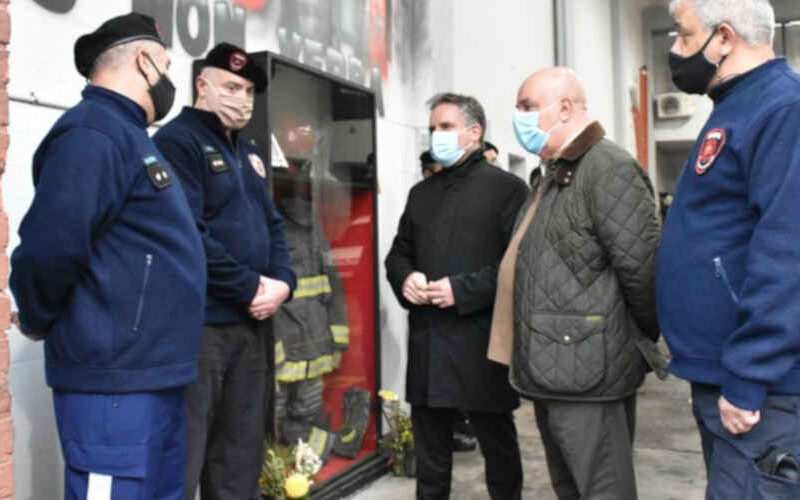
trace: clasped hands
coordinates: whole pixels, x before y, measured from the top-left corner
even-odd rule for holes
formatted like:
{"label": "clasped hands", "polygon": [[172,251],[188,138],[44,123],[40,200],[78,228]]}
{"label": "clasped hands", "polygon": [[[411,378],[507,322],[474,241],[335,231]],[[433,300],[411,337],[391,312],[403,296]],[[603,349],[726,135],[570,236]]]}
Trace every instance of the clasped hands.
{"label": "clasped hands", "polygon": [[249,315],[260,322],[274,315],[288,298],[290,293],[290,288],[285,282],[262,276],[261,275],[258,290],[248,309]]}
{"label": "clasped hands", "polygon": [[422,272],[414,271],[406,278],[402,288],[403,296],[411,303],[418,306],[430,304],[443,309],[451,307],[455,305],[455,301],[450,280],[446,277],[436,281],[428,282],[427,278]]}

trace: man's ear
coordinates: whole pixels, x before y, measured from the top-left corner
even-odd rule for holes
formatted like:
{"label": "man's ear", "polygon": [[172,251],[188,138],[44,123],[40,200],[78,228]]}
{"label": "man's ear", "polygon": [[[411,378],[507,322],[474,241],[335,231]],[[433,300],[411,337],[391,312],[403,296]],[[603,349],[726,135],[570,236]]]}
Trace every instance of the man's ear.
{"label": "man's ear", "polygon": [[154,63],[148,59],[148,55],[146,51],[140,48],[136,50],[134,62],[140,74],[141,74],[145,77],[149,84],[155,84],[158,78],[153,67]]}
{"label": "man's ear", "polygon": [[481,138],[483,134],[483,128],[479,124],[475,124],[472,128],[470,133],[471,135],[472,141],[477,143],[480,142]]}
{"label": "man's ear", "polygon": [[559,107],[559,120],[562,122],[568,122],[573,115],[575,104],[571,99],[565,97],[560,100]]}
{"label": "man's ear", "polygon": [[727,23],[722,23],[717,29],[719,36],[720,52],[722,56],[727,56],[732,52],[735,45],[739,39],[738,33]]}

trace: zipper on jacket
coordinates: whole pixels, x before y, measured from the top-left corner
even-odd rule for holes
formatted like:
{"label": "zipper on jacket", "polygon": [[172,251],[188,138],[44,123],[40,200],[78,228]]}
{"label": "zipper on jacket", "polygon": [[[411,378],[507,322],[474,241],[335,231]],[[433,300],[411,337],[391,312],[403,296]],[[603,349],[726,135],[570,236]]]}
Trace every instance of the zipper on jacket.
{"label": "zipper on jacket", "polygon": [[143,311],[144,302],[146,289],[148,284],[151,267],[152,267],[153,255],[148,253],[145,258],[146,263],[143,282],[139,298],[135,321],[133,327],[133,331],[137,332],[139,328]]}
{"label": "zipper on jacket", "polygon": [[713,260],[715,268],[715,276],[723,282],[729,293],[734,302],[734,303],[738,304],[739,302],[738,296],[734,290],[728,278],[724,267],[722,263],[721,257],[715,257]]}

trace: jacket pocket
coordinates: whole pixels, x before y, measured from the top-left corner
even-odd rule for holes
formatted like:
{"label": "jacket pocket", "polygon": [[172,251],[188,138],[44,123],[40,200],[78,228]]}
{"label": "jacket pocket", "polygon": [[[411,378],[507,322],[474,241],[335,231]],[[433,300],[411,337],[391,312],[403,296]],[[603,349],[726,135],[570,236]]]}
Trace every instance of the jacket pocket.
{"label": "jacket pocket", "polygon": [[528,349],[528,363],[533,381],[549,391],[567,394],[576,394],[588,391],[597,386],[604,378],[606,361],[605,332],[605,318],[601,315],[534,313],[528,322],[531,330],[531,339]]}
{"label": "jacket pocket", "polygon": [[737,294],[734,290],[731,284],[723,264],[722,258],[718,256],[713,259],[714,268],[714,272],[717,279],[721,280],[727,291],[735,304],[739,304],[739,299]]}
{"label": "jacket pocket", "polygon": [[145,299],[153,261],[153,255],[149,253],[145,255],[145,264],[142,284],[138,298],[137,307],[135,313],[134,322],[131,330],[137,334],[141,325],[145,302]]}

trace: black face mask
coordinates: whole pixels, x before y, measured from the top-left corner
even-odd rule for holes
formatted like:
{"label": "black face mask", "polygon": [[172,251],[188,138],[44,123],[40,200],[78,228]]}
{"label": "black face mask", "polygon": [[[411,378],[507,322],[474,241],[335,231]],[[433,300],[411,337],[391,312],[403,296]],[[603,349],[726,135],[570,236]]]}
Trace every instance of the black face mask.
{"label": "black face mask", "polygon": [[672,80],[677,87],[682,91],[691,94],[705,94],[712,80],[717,73],[719,67],[727,57],[726,54],[718,64],[711,63],[705,56],[704,51],[716,34],[716,27],[712,33],[699,51],[693,55],[688,57],[683,57],[674,53],[670,52],[669,57],[669,64],[672,75]]}
{"label": "black face mask", "polygon": [[176,90],[174,85],[168,77],[160,72],[157,66],[149,54],[145,53],[145,55],[155,69],[159,76],[158,81],[153,85],[151,85],[145,73],[139,68],[140,72],[147,82],[149,87],[148,92],[154,105],[154,121],[159,121],[168,114],[174,103]]}

